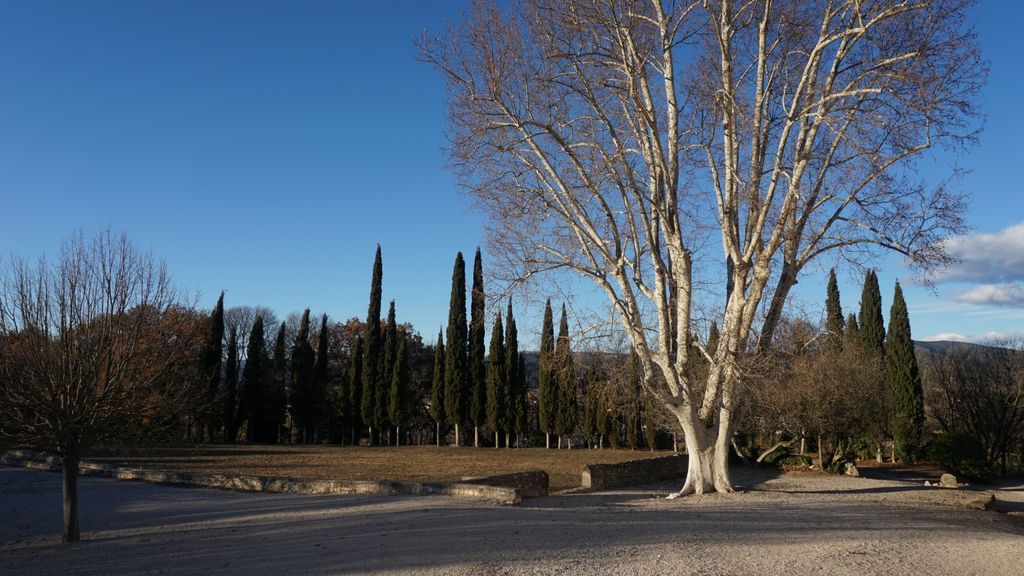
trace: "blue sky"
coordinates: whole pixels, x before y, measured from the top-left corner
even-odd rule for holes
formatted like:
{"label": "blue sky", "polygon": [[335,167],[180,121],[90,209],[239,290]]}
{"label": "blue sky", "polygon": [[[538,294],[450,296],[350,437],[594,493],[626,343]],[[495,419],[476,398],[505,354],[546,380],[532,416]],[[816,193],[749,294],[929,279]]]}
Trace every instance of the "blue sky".
{"label": "blue sky", "polygon": [[[228,305],[269,305],[282,317],[305,306],[338,319],[365,315],[371,261],[378,241],[384,249],[384,298],[397,300],[399,318],[413,323],[430,340],[446,317],[451,263],[458,249],[470,259],[486,224],[459,193],[443,163],[444,103],[441,82],[432,70],[416,61],[413,38],[458,16],[466,3],[409,1],[387,3],[248,1],[174,2],[96,1],[0,1],[0,196],[3,200],[0,252],[32,256],[53,252],[61,239],[76,230],[124,229],[135,243],[164,258],[178,283],[201,294],[200,304],[208,307],[224,288]],[[939,154],[926,160],[925,170],[942,175],[954,164],[973,170],[962,185],[974,195],[969,220],[977,233],[996,234],[1024,221],[1024,205],[1017,175],[1024,110],[1018,103],[1024,69],[1016,42],[1024,10],[1018,3],[988,4],[977,9],[978,29],[992,72],[983,100],[988,118],[981,145],[962,158]],[[1024,332],[1024,291],[1014,292],[1024,279],[1024,264],[994,274],[955,271],[933,291],[906,286],[916,337],[943,334],[974,338],[993,332]],[[1017,246],[1013,228],[1001,236],[967,240],[966,262]],[[823,293],[823,275],[802,280],[798,296],[814,307]],[[906,273],[894,258],[880,273],[887,307],[893,281]],[[860,287],[843,275],[844,305],[855,307]],[[978,286],[1003,286],[973,295]]]}

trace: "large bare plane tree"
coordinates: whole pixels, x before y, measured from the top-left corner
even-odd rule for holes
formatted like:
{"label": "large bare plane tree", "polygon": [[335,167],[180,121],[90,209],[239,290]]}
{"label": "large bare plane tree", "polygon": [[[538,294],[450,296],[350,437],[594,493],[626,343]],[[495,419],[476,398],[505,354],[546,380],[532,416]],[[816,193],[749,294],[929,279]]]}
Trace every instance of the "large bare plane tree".
{"label": "large bare plane tree", "polygon": [[[679,494],[732,491],[726,453],[745,406],[744,369],[749,358],[768,349],[790,291],[805,266],[824,253],[858,261],[879,251],[896,250],[920,267],[941,264],[947,259],[939,239],[962,230],[963,197],[945,187],[917,184],[910,169],[933,146],[971,143],[977,123],[976,96],[987,72],[969,24],[971,2],[956,0],[812,0],[797,2],[703,0],[523,0],[503,9],[488,1],[475,2],[463,20],[422,41],[421,57],[441,71],[447,85],[451,160],[463,184],[491,219],[490,247],[523,279],[548,270],[570,270],[592,281],[606,294],[643,365],[645,387],[677,418],[686,436],[690,471]],[[713,350],[694,335],[700,310],[715,308],[721,337]]]}
{"label": "large bare plane tree", "polygon": [[128,442],[142,431],[154,431],[174,421],[177,408],[188,404],[190,383],[198,382],[188,361],[198,355],[196,336],[201,320],[192,307],[183,304],[162,265],[130,244],[125,237],[103,232],[88,240],[79,233],[64,243],[56,260],[41,259],[36,263],[14,259],[3,268],[0,295],[0,439],[58,454],[62,459],[64,542],[79,541],[78,470],[82,453],[101,442]]}

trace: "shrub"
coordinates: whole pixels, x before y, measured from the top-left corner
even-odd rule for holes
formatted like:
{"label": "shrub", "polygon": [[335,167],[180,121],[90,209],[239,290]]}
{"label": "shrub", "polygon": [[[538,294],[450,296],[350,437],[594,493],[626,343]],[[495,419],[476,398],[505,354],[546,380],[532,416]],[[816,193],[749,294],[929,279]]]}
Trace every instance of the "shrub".
{"label": "shrub", "polygon": [[967,433],[961,432],[939,433],[927,447],[926,452],[928,459],[956,473],[977,481],[987,481],[992,478],[994,471],[992,466],[987,460],[985,451],[980,441]]}

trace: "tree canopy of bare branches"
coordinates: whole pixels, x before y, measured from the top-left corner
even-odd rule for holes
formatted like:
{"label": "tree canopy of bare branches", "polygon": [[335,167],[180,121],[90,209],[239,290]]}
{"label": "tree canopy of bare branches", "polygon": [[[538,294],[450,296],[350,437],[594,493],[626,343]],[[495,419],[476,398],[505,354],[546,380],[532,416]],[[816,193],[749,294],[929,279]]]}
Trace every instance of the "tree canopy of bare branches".
{"label": "tree canopy of bare branches", "polygon": [[125,237],[104,232],[87,241],[80,233],[64,243],[55,262],[41,259],[36,264],[17,259],[5,266],[0,297],[0,434],[18,444],[54,452],[62,457],[64,484],[64,541],[78,541],[77,472],[82,452],[103,441],[124,441],[141,430],[158,428],[173,418],[173,411],[189,394],[188,359],[196,354],[196,332],[201,320],[173,288],[164,266],[131,245]]}
{"label": "tree canopy of bare branches", "polygon": [[[914,162],[932,147],[968,145],[975,136],[976,96],[987,72],[969,23],[970,0],[776,2],[771,0],[522,0],[507,8],[479,0],[462,21],[421,44],[421,57],[441,72],[447,84],[451,162],[462,183],[491,221],[489,245],[520,281],[550,270],[569,270],[595,283],[607,296],[642,363],[648,387],[681,423],[690,457],[689,474],[680,494],[732,490],[727,467],[728,446],[744,407],[743,357],[768,348],[790,291],[807,264],[826,252],[854,261],[890,249],[925,269],[948,261],[939,240],[962,229],[963,197],[947,187],[921,184],[913,176]],[[695,309],[716,309],[721,338],[713,350],[695,339]],[[693,379],[687,367],[699,354],[710,363],[705,376]],[[724,306],[708,306],[709,299],[723,299]]]}

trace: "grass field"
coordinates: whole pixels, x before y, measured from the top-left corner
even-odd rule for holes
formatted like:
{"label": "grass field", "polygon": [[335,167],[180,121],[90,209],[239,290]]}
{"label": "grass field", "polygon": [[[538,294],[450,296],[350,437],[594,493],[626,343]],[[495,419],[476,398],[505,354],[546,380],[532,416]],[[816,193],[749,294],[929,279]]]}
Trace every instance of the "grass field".
{"label": "grass field", "polygon": [[129,452],[100,452],[87,458],[92,461],[163,470],[269,476],[355,480],[434,481],[457,481],[467,476],[484,476],[539,469],[549,473],[551,491],[579,486],[581,473],[586,464],[617,462],[668,455],[672,452],[660,452],[604,449],[600,450],[575,449],[549,450],[538,448],[514,449],[420,446],[384,447],[350,447],[311,445],[190,445],[173,448],[163,448]]}

